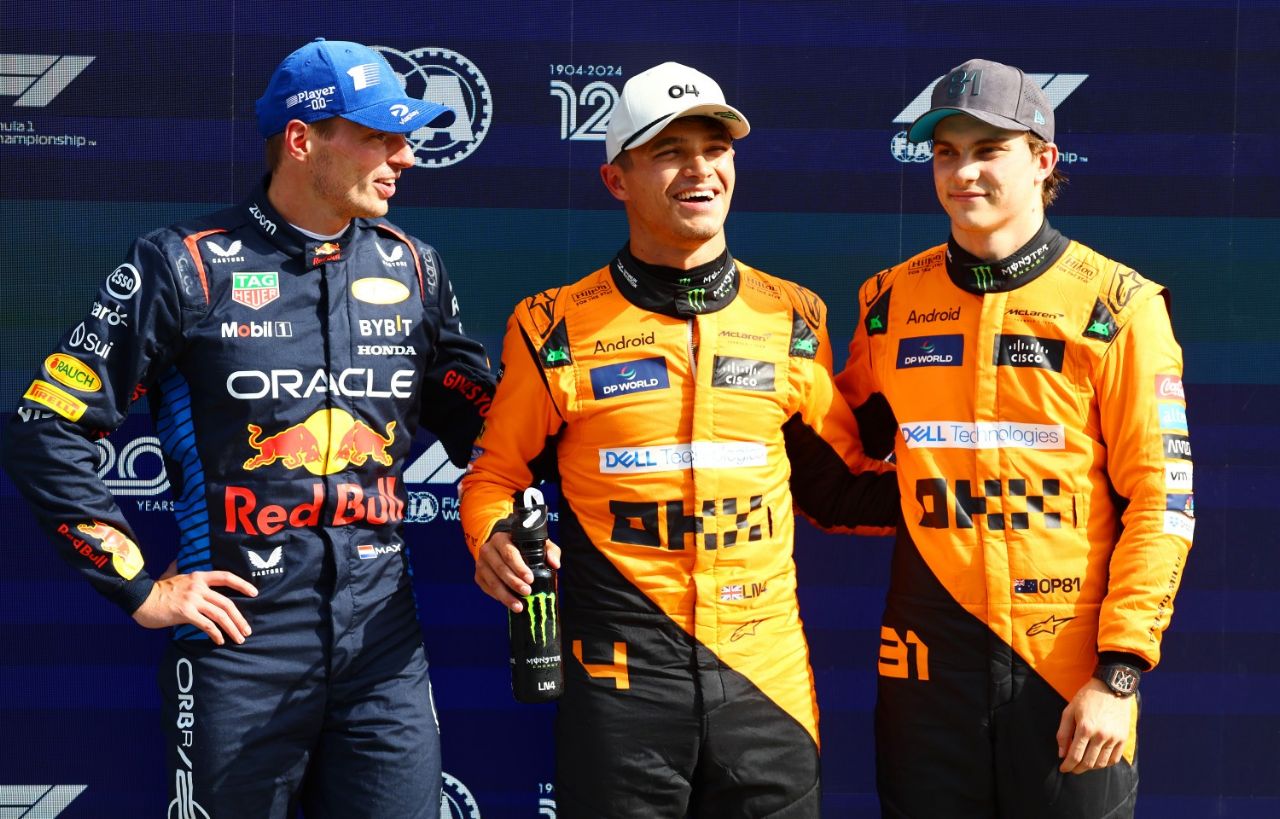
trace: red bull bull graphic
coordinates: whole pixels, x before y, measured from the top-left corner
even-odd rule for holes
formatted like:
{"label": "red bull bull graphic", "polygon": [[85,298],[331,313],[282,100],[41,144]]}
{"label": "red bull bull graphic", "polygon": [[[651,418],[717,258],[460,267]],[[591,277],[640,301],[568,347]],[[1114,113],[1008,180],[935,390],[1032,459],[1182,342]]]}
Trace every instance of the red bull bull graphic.
{"label": "red bull bull graphic", "polygon": [[243,467],[247,472],[278,463],[288,469],[304,468],[310,473],[318,476],[336,473],[349,465],[362,466],[370,459],[385,466],[391,466],[394,461],[388,449],[394,444],[395,420],[385,424],[385,435],[341,409],[331,408],[315,412],[305,421],[264,437],[262,428],[255,424],[247,425],[249,447],[257,453],[244,462]]}
{"label": "red bull bull graphic", "polygon": [[[132,580],[143,567],[144,563],[140,550],[134,542],[115,528],[94,520],[91,524],[78,524],[75,529],[99,541],[98,550],[110,554],[112,567],[124,580]],[[105,563],[105,559],[101,562],[93,560],[101,568]],[[62,533],[69,536],[69,532]]]}

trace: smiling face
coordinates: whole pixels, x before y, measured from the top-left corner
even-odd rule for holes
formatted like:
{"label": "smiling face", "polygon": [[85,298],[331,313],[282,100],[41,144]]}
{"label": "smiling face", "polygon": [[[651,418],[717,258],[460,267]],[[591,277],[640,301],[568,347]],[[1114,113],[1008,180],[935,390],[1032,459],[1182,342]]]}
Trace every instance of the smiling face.
{"label": "smiling face", "polygon": [[414,164],[413,154],[404,136],[375,130],[341,118],[335,118],[333,126],[321,134],[312,128],[312,150],[309,157],[311,191],[326,222],[337,225],[333,232],[340,230],[354,217],[368,218],[384,216],[389,209],[389,200],[395,193],[397,180],[402,172]]}
{"label": "smiling face", "polygon": [[631,252],[644,261],[684,269],[715,259],[725,249],[724,223],[728,214],[735,181],[733,141],[724,126],[706,117],[677,118],[650,141],[625,152],[614,162],[601,167],[601,177],[612,195],[625,204],[630,230]]}
{"label": "smiling face", "polygon": [[958,114],[941,120],[934,129],[933,168],[935,188],[938,198],[951,220],[952,235],[961,246],[980,258],[997,259],[1011,254],[1032,237],[1042,224],[1044,214],[1040,187],[1052,171],[1058,156],[1057,147],[1051,144],[1038,156],[1031,151],[1026,132],[1007,130],[983,122],[966,114]]}

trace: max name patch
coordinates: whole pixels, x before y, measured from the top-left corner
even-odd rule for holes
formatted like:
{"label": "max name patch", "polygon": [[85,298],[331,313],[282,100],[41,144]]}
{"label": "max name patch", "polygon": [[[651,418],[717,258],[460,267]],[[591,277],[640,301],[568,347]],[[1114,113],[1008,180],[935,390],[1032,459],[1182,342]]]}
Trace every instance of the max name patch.
{"label": "max name patch", "polygon": [[598,400],[634,393],[669,388],[669,378],[665,360],[660,356],[592,368],[590,374],[594,397]]}

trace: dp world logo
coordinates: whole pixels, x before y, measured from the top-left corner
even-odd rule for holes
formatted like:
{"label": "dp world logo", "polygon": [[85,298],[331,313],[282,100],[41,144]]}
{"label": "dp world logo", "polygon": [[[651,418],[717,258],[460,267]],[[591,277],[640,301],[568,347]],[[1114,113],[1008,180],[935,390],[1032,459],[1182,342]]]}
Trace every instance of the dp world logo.
{"label": "dp world logo", "polygon": [[388,61],[409,96],[445,105],[456,113],[452,124],[441,127],[422,127],[407,136],[419,166],[444,167],[460,162],[477,149],[487,133],[492,122],[493,100],[487,81],[475,64],[459,53],[443,48],[426,47],[403,51],[384,46],[374,46]]}
{"label": "dp world logo", "polygon": [[[1046,73],[1026,73],[1027,77],[1041,86],[1051,106],[1055,109],[1088,78],[1088,74]],[[892,137],[890,147],[891,153],[896,160],[903,163],[922,163],[932,160],[932,141],[913,144],[908,141],[906,130],[900,130]],[[927,85],[893,120],[894,124],[909,125],[930,109],[931,96],[934,86],[947,75],[943,75]],[[1064,154],[1060,161],[1088,161],[1074,154]]]}

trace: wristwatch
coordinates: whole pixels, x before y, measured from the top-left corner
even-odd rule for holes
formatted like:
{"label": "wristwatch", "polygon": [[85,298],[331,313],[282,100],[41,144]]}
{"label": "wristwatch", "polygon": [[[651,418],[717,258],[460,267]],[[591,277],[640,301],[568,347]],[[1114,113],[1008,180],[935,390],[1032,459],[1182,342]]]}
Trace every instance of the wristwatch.
{"label": "wristwatch", "polygon": [[1121,663],[1098,664],[1092,676],[1103,681],[1114,694],[1119,697],[1129,697],[1136,693],[1142,676],[1141,670],[1133,666]]}

